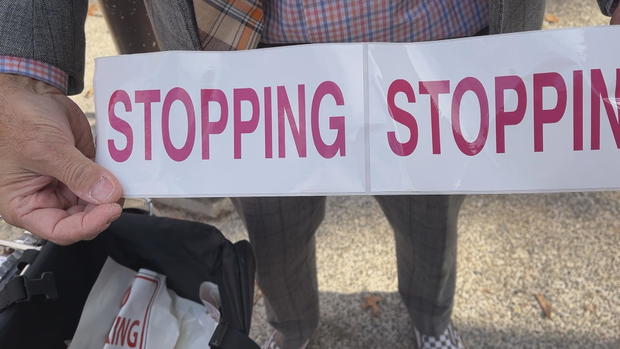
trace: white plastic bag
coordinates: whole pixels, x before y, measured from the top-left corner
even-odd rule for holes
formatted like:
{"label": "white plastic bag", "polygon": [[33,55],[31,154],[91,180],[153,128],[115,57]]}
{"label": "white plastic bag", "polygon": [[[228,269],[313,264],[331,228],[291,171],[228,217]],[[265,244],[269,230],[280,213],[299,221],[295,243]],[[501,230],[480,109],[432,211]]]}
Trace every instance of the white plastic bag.
{"label": "white plastic bag", "polygon": [[113,349],[128,348],[151,349],[201,349],[209,347],[209,342],[219,319],[219,313],[215,307],[210,307],[208,312],[204,305],[180,297],[166,287],[165,276],[142,268],[138,273],[121,265],[108,258],[89,295],[74,337],[69,349],[92,349],[96,348]]}

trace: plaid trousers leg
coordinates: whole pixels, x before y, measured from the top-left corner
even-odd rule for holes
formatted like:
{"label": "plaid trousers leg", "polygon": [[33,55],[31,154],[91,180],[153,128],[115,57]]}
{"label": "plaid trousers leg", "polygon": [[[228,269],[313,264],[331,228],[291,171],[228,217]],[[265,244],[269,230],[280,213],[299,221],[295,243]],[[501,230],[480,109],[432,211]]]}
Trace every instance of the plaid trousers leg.
{"label": "plaid trousers leg", "polygon": [[440,335],[448,325],[452,313],[456,276],[457,230],[457,218],[464,196],[411,196],[380,196],[376,197],[395,233],[397,267],[399,282],[399,292],[417,329],[426,335]]}
{"label": "plaid trousers leg", "polygon": [[325,216],[325,197],[267,197],[265,198],[235,198],[233,202],[245,221],[255,252],[257,267],[257,282],[264,295],[268,320],[270,324],[284,335],[284,348],[298,348],[311,336],[318,326],[319,316],[318,290],[315,245],[315,232]]}

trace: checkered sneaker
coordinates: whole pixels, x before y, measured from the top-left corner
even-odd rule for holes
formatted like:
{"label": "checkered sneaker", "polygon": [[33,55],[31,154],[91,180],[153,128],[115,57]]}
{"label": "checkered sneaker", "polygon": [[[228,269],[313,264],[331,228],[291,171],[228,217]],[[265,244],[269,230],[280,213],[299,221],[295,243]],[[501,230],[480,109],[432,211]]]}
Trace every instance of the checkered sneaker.
{"label": "checkered sneaker", "polygon": [[465,349],[461,338],[457,331],[453,327],[451,322],[446,329],[441,335],[437,336],[430,336],[422,334],[416,329],[414,327],[414,332],[416,337],[417,349]]}
{"label": "checkered sneaker", "polygon": [[200,41],[203,50],[239,50],[255,48],[259,44],[263,26],[263,12],[261,0],[193,0],[194,7]]}

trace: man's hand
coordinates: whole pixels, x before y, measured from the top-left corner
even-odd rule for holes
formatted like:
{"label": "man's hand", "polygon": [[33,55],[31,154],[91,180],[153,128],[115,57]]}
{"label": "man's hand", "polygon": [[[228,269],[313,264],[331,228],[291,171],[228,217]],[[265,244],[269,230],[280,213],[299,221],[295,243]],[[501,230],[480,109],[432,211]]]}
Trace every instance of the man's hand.
{"label": "man's hand", "polygon": [[10,224],[24,228],[45,239],[64,245],[87,239],[92,239],[121,214],[121,206],[117,203],[122,197],[122,186],[111,173],[93,162],[95,151],[89,124],[79,107],[57,89],[42,82],[16,75],[0,74],[0,214]]}
{"label": "man's hand", "polygon": [[613,25],[616,24],[620,24],[620,4],[619,4],[612,15],[611,22],[609,23]]}

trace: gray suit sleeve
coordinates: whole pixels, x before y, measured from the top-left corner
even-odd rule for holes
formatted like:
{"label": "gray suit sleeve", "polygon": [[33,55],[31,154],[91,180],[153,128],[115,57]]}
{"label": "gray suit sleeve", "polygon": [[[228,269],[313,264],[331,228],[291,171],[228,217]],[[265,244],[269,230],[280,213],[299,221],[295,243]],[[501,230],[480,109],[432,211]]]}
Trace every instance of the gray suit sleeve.
{"label": "gray suit sleeve", "polygon": [[88,3],[88,0],[0,0],[0,55],[29,58],[53,65],[65,71],[69,77],[69,94],[78,94],[83,88],[84,60],[85,42],[84,25]]}
{"label": "gray suit sleeve", "polygon": [[603,14],[609,16],[611,16],[613,12],[616,8],[618,5],[619,0],[597,0],[600,8]]}

